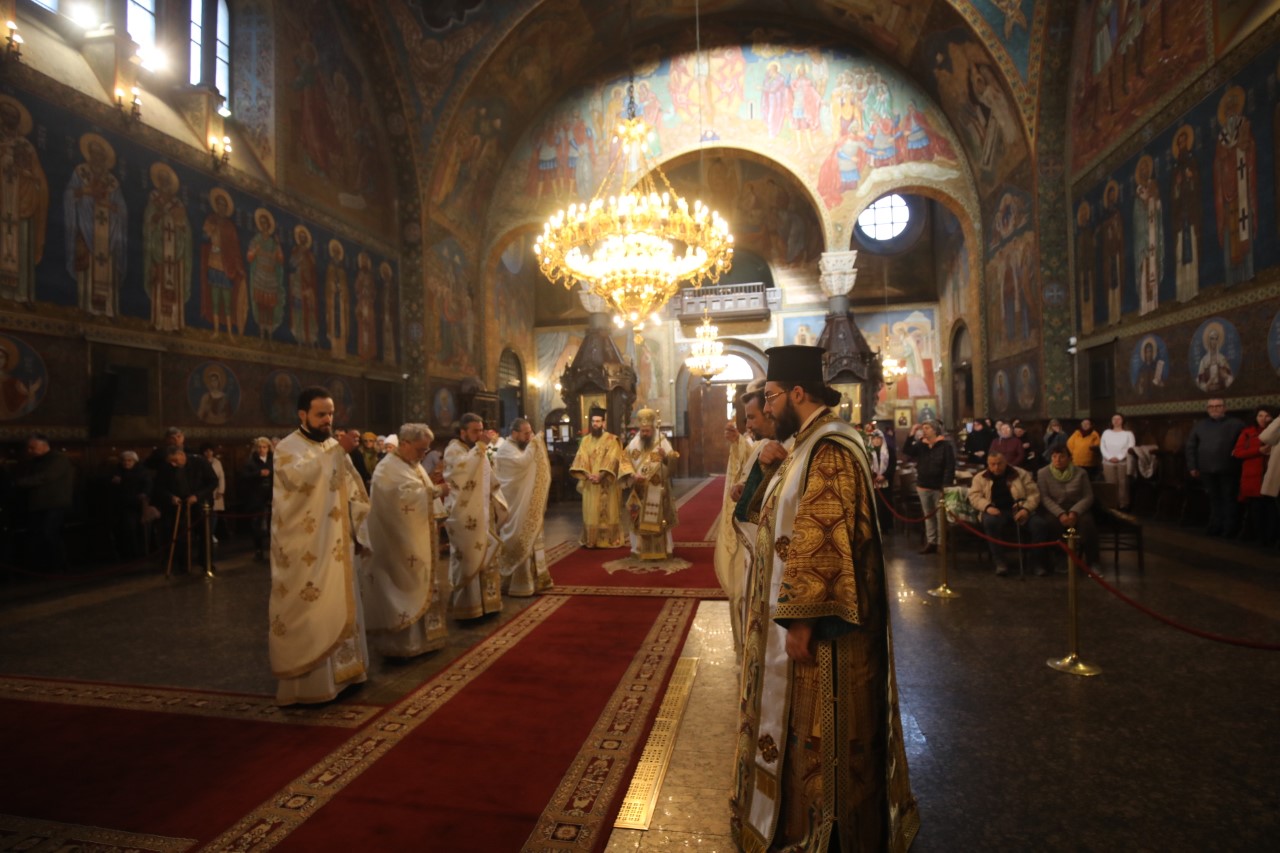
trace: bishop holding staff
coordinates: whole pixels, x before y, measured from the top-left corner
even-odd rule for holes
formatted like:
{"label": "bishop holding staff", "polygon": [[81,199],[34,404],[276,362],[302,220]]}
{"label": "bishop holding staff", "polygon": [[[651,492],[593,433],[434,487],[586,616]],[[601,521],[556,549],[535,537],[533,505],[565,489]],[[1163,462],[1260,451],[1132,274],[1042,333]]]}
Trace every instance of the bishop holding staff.
{"label": "bishop holding staff", "polygon": [[587,548],[623,548],[624,541],[621,523],[622,489],[629,484],[632,473],[631,464],[617,436],[605,431],[605,409],[594,408],[590,410],[589,433],[583,438],[571,467],[570,475],[579,480],[579,490],[583,499],[583,531],[580,543]]}
{"label": "bishop holding staff", "polygon": [[302,390],[297,403],[300,428],[280,441],[274,454],[270,552],[272,588],[269,604],[269,649],[272,671],[278,679],[277,704],[322,703],[333,699],[348,685],[366,681],[368,657],[359,586],[354,565],[354,552],[361,548],[355,534],[370,509],[367,493],[345,450],[331,434],[335,402],[326,388],[316,386]]}
{"label": "bishop holding staff", "polygon": [[643,560],[661,560],[669,558],[673,552],[672,529],[678,521],[670,488],[671,482],[669,462],[680,456],[658,429],[658,412],[647,407],[637,413],[638,432],[626,449],[634,472],[633,489],[627,503],[630,524],[632,553]]}
{"label": "bishop holding staff", "polygon": [[444,479],[449,489],[444,503],[448,514],[445,524],[451,547],[449,579],[452,586],[451,615],[458,619],[476,618],[502,610],[501,581],[498,565],[500,542],[497,533],[507,516],[508,508],[488,455],[488,446],[482,419],[474,413],[466,413],[461,417],[458,435],[447,446],[444,456]]}
{"label": "bishop holding staff", "polygon": [[509,595],[526,597],[551,587],[552,583],[547,567],[543,536],[543,528],[551,480],[550,462],[545,445],[526,418],[516,418],[512,423],[508,439],[501,444],[494,455],[495,473],[511,514],[498,530],[502,545],[499,557],[499,570]]}
{"label": "bishop holding staff", "polygon": [[438,492],[445,490],[432,482],[420,464],[435,437],[429,427],[420,423],[405,423],[398,431],[398,445],[378,463],[372,476],[370,513],[365,523],[365,539],[369,546],[361,560],[367,627],[373,647],[386,656],[411,657],[443,648],[447,637],[446,600],[449,590],[445,564],[437,558],[439,539],[433,508]]}

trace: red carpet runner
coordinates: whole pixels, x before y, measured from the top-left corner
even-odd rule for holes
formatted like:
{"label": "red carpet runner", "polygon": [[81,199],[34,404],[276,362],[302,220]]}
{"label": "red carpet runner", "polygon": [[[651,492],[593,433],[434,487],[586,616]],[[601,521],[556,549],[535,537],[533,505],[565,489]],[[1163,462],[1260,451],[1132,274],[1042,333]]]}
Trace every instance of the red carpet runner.
{"label": "red carpet runner", "polygon": [[712,529],[721,509],[724,477],[715,477],[700,483],[678,507],[679,522],[672,533],[676,544],[674,558],[688,563],[628,561],[629,548],[602,550],[577,548],[549,565],[557,594],[571,594],[710,598],[724,598],[714,572],[714,533]]}
{"label": "red carpet runner", "polygon": [[[6,820],[0,848],[16,842],[15,830],[38,836],[45,830],[28,826],[32,819],[168,837],[151,841],[114,839],[116,846],[93,849],[184,849],[191,845],[172,841],[208,839],[226,827],[229,818],[246,813],[280,785],[350,738],[352,730],[372,718],[375,708],[335,725],[287,724],[268,699],[157,689],[108,687],[29,679],[3,679],[0,706],[0,730],[5,732],[5,768],[0,781],[0,812],[29,820]],[[107,842],[100,829],[76,836],[82,844]],[[208,715],[208,705],[218,706],[221,716]],[[42,849],[73,849],[59,845]]]}
{"label": "red carpet runner", "polygon": [[602,849],[697,604],[691,600],[560,597],[544,597],[505,627],[265,801],[207,849],[388,850],[490,851]]}

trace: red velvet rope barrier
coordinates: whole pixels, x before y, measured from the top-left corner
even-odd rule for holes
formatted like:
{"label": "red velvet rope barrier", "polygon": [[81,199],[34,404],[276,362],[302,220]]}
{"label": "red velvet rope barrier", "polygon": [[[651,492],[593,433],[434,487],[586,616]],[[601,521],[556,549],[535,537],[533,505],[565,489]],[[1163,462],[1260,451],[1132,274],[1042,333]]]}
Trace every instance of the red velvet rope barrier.
{"label": "red velvet rope barrier", "polygon": [[935,516],[942,507],[941,503],[931,512],[921,517],[917,518],[908,517],[901,514],[895,510],[888,500],[882,493],[884,489],[875,489],[878,496],[893,516],[902,521],[910,523],[920,523]]}
{"label": "red velvet rope barrier", "polygon": [[1148,616],[1183,632],[1205,639],[1226,644],[1269,651],[1280,651],[1280,644],[1263,642],[1226,636],[1185,625],[1151,609],[1131,598],[1107,582],[1084,563],[1060,540],[1043,543],[1027,544],[1009,543],[986,535],[960,519],[955,519],[955,523],[981,539],[1006,547],[1017,548],[1060,548],[1076,566],[1094,581],[1116,597]]}
{"label": "red velvet rope barrier", "polygon": [[[1107,591],[1142,613],[1173,628],[1203,639],[1230,645],[1269,651],[1280,651],[1280,644],[1263,642],[1222,635],[1185,625],[1138,602],[1117,589],[1092,570],[1060,540],[1042,543],[1010,543],[990,536],[958,518],[953,518],[953,522],[980,539],[1005,547],[1019,549],[1060,548],[1080,570]],[[917,523],[935,514],[942,504],[931,515],[916,519],[908,518],[896,512],[883,495],[879,495],[882,501],[894,516],[904,521]]]}

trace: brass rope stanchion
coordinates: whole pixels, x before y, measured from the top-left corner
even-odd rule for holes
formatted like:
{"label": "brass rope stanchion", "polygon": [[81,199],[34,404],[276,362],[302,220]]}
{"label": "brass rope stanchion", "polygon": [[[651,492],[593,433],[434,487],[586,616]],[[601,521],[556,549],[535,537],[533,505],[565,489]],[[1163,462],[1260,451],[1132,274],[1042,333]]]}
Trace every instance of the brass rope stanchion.
{"label": "brass rope stanchion", "polygon": [[1081,662],[1078,652],[1078,614],[1077,591],[1077,571],[1074,558],[1077,552],[1078,535],[1075,527],[1070,527],[1063,536],[1067,540],[1068,558],[1068,640],[1071,651],[1065,658],[1046,660],[1047,665],[1057,670],[1079,676],[1093,676],[1101,673],[1101,667]]}
{"label": "brass rope stanchion", "polygon": [[205,560],[205,575],[208,579],[214,577],[212,557],[212,540],[211,521],[212,515],[210,502],[206,501],[202,504],[202,509],[204,513]]}
{"label": "brass rope stanchion", "polygon": [[[948,576],[948,568],[951,556],[951,551],[948,532],[949,516],[946,509],[945,503],[940,503],[937,509],[938,519],[939,560],[941,565],[941,581],[937,587],[927,590],[928,594],[935,597],[946,599],[959,597],[959,593],[949,588],[947,580]],[[943,498],[945,502],[945,492]]]}

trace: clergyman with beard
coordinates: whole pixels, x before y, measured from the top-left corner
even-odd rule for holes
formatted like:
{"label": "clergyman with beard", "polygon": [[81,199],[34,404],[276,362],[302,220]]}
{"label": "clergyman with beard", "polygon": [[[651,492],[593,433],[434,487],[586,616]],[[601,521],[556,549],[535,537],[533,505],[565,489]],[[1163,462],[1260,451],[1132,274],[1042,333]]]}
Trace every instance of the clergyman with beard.
{"label": "clergyman with beard", "polygon": [[579,490],[582,496],[583,528],[580,544],[587,548],[609,549],[622,547],[625,543],[621,523],[622,489],[629,485],[633,473],[630,462],[617,436],[605,430],[606,410],[594,407],[590,410],[589,431],[582,439],[570,470],[570,475],[579,480]]}
{"label": "clergyman with beard", "polygon": [[347,685],[364,682],[369,662],[357,576],[352,562],[360,546],[354,537],[369,511],[369,496],[345,449],[332,435],[334,402],[327,389],[317,386],[303,389],[297,401],[298,429],[281,440],[274,451],[271,553],[272,588],[269,605],[269,648],[272,671],[278,680],[277,704],[320,703],[334,699]]}
{"label": "clergyman with beard", "polygon": [[494,455],[495,473],[511,513],[498,530],[501,547],[499,558],[499,570],[507,593],[513,596],[526,597],[551,587],[544,546],[543,529],[551,481],[549,457],[541,437],[536,435],[530,422],[524,418],[517,418],[512,422],[508,438],[498,448]]}
{"label": "clergyman with beard", "polygon": [[457,619],[473,619],[502,610],[501,579],[498,569],[499,542],[497,532],[507,517],[508,509],[488,455],[488,438],[481,416],[467,412],[461,417],[456,437],[447,445],[444,456],[444,479],[449,488],[444,502],[448,515],[445,524],[450,544],[451,615]]}
{"label": "clergyman with beard", "polygon": [[823,348],[802,346],[770,348],[764,398],[780,441],[790,444],[789,454],[764,490],[747,601],[731,829],[739,849],[906,850],[920,825],[910,790],[894,674],[887,591],[869,459],[862,437],[833,410],[841,396],[824,382]]}
{"label": "clergyman with beard", "polygon": [[673,551],[672,531],[678,520],[671,491],[670,463],[679,456],[658,428],[658,413],[649,407],[637,412],[638,431],[626,448],[634,472],[633,489],[627,502],[632,554],[642,560],[663,560],[669,558]]}

